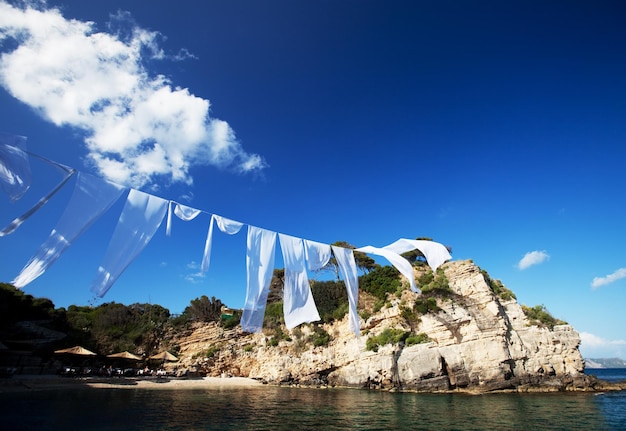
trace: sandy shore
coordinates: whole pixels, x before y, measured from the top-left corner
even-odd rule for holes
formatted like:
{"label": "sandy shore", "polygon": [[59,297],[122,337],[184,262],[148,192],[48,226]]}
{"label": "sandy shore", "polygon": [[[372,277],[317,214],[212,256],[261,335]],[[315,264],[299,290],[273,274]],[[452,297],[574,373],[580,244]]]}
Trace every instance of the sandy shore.
{"label": "sandy shore", "polygon": [[41,376],[16,375],[10,378],[0,380],[0,392],[28,391],[32,390],[74,388],[80,387],[101,388],[140,389],[205,389],[243,387],[254,387],[263,386],[263,383],[253,379],[241,377],[172,378],[167,377],[161,378],[152,377],[148,378],[122,378],[76,377]]}

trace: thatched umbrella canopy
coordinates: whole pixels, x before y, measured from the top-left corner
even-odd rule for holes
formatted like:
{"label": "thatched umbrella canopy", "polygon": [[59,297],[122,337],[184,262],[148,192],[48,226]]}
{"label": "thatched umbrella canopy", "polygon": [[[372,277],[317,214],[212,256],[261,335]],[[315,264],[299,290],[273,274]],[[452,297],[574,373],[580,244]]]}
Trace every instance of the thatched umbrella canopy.
{"label": "thatched umbrella canopy", "polygon": [[141,357],[131,353],[127,351],[123,351],[123,352],[116,353],[108,355],[107,354],[107,358],[115,358],[122,359],[135,360],[137,361],[142,359]]}
{"label": "thatched umbrella canopy", "polygon": [[149,359],[159,360],[168,361],[178,361],[178,358],[170,353],[166,351],[164,351],[151,356],[150,357]]}
{"label": "thatched umbrella canopy", "polygon": [[82,356],[97,356],[97,354],[89,350],[84,348],[81,346],[74,346],[74,347],[63,349],[57,350],[53,352],[56,354],[66,354]]}

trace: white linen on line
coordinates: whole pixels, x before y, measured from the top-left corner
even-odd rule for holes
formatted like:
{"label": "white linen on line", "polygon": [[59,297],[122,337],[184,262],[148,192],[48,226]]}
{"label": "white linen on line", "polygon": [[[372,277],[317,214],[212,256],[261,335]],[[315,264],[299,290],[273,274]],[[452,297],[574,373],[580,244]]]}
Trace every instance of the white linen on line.
{"label": "white linen on line", "polygon": [[279,237],[285,268],[283,299],[283,303],[284,319],[286,327],[291,330],[302,323],[309,323],[315,321],[319,321],[320,317],[312,295],[308,279],[305,260],[305,250],[302,239],[295,237],[279,233]]}
{"label": "white linen on line", "polygon": [[263,323],[267,299],[269,288],[273,274],[275,257],[276,232],[269,231],[264,229],[249,225],[248,228],[246,261],[247,267],[247,282],[246,299],[242,315],[241,322],[242,329],[247,332],[261,332]]}
{"label": "white linen on line", "polygon": [[443,245],[437,242],[425,240],[413,240],[402,238],[382,248],[401,254],[416,249],[420,250],[426,259],[433,272],[435,272],[439,266],[448,260],[453,259],[447,248]]}
{"label": "white linen on line", "polygon": [[31,181],[31,173],[29,159],[26,149],[26,137],[6,134],[0,134],[0,183],[4,192],[8,194],[11,201],[14,202],[20,199],[29,188]]}
{"label": "white linen on line", "polygon": [[141,252],[149,242],[165,217],[169,201],[137,190],[131,189],[104,257],[97,274],[91,286],[91,290],[99,297],[103,297],[123,272]]}
{"label": "white linen on line", "polygon": [[[170,236],[171,234],[172,212],[181,220],[186,221],[190,221],[196,218],[202,211],[170,200],[168,207],[167,219],[166,230],[166,236]],[[175,207],[174,208],[173,212],[171,207]]]}
{"label": "white linen on line", "polygon": [[238,233],[243,226],[243,223],[213,214],[211,218],[205,245],[201,266],[201,273],[203,274],[208,270],[210,263],[210,258],[212,246],[213,229],[214,223],[217,223],[219,229],[224,233],[231,235]]}
{"label": "white linen on line", "polygon": [[354,250],[360,252],[379,255],[384,257],[409,281],[411,290],[417,293],[422,293],[415,283],[415,278],[412,265],[409,261],[398,254],[385,248],[379,248],[371,246],[366,246]]}
{"label": "white linen on line", "polygon": [[329,262],[331,255],[331,249],[330,245],[314,241],[304,239],[305,254],[308,268],[311,271],[316,271],[322,268]]}
{"label": "white linen on line", "polygon": [[78,237],[83,233],[105,212],[118,200],[126,188],[91,175],[79,172],[73,193],[70,200],[61,217],[47,239],[11,283],[17,288],[21,288],[27,285],[45,272]]}
{"label": "white linen on line", "polygon": [[63,172],[64,176],[60,182],[46,195],[40,198],[38,202],[36,203],[28,210],[20,216],[16,218],[1,230],[0,231],[0,237],[8,235],[12,233],[16,230],[31,216],[47,203],[71,178],[77,171],[64,165],[42,158],[46,162],[51,164]]}
{"label": "white linen on line", "polygon": [[336,246],[332,246],[332,249],[339,268],[340,273],[345,282],[349,303],[349,322],[350,328],[357,336],[360,335],[360,323],[357,310],[358,298],[358,277],[353,250]]}

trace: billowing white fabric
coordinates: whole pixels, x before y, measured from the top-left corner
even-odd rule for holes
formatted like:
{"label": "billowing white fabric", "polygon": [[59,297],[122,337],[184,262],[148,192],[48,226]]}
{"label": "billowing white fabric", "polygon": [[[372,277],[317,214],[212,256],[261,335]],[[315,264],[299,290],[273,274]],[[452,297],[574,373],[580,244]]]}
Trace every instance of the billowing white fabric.
{"label": "billowing white fabric", "polygon": [[416,249],[420,250],[426,259],[433,272],[442,264],[448,260],[453,259],[447,248],[441,244],[433,241],[421,240],[400,239],[384,247],[384,249],[400,254]]}
{"label": "billowing white fabric", "polygon": [[358,298],[358,275],[353,251],[354,250],[335,246],[331,246],[339,268],[340,273],[345,283],[349,301],[349,316],[350,328],[357,336],[360,335],[360,324],[357,310]]}
{"label": "billowing white fabric", "polygon": [[147,245],[165,217],[168,205],[168,201],[155,196],[131,189],[102,263],[90,289],[99,297],[103,297],[122,273]]}
{"label": "billowing white fabric", "polygon": [[308,268],[311,271],[316,271],[322,268],[329,262],[331,255],[331,249],[330,245],[309,240],[304,239],[305,254],[307,262]]}
{"label": "billowing white fabric", "polygon": [[212,244],[213,228],[214,222],[217,223],[219,229],[224,233],[231,235],[238,233],[242,227],[243,223],[213,214],[211,219],[205,244],[204,252],[201,267],[201,274],[205,273],[208,269],[210,264],[210,259]]}
{"label": "billowing white fabric", "polygon": [[37,253],[32,257],[12,283],[15,287],[20,288],[24,287],[45,272],[78,237],[90,227],[92,223],[96,220],[116,202],[124,191],[124,187],[84,173],[79,172],[73,194],[64,212],[47,239],[40,247]]}
{"label": "billowing white fabric", "polygon": [[302,239],[287,235],[279,234],[279,238],[285,267],[283,301],[283,307],[285,324],[288,329],[292,329],[302,323],[309,323],[320,319],[311,291],[306,269],[305,256],[305,250],[303,244]]}
{"label": "billowing white fabric", "polygon": [[[170,200],[168,207],[167,221],[166,228],[166,236],[171,236],[171,228],[172,212],[181,220],[186,221],[190,221],[196,218],[201,212],[200,210],[171,201]],[[173,212],[171,207],[175,207],[174,208]]]}
{"label": "billowing white fabric", "polygon": [[276,234],[277,233],[249,225],[247,240],[247,255],[246,259],[247,267],[247,284],[246,299],[240,323],[244,331],[254,333],[263,331],[262,330],[267,298],[271,281],[273,275],[275,256]]}
{"label": "billowing white fabric", "polygon": [[175,215],[180,219],[184,221],[189,221],[195,219],[201,212],[201,210],[177,203],[174,210]]}
{"label": "billowing white fabric", "polygon": [[64,175],[63,179],[46,195],[41,198],[36,204],[20,216],[16,218],[4,228],[0,232],[0,237],[8,235],[14,232],[25,221],[48,202],[70,179],[76,172],[76,170],[44,158],[40,158],[63,171]]}
{"label": "billowing white fabric", "polygon": [[409,280],[411,290],[417,293],[422,293],[415,283],[415,278],[412,265],[409,261],[398,254],[385,248],[379,248],[371,246],[366,246],[354,250],[360,252],[379,255],[384,257],[403,275]]}
{"label": "billowing white fabric", "polygon": [[11,201],[14,202],[20,199],[30,186],[31,178],[31,173],[28,155],[26,152],[26,137],[4,134],[0,134],[0,184],[4,192],[8,194]]}

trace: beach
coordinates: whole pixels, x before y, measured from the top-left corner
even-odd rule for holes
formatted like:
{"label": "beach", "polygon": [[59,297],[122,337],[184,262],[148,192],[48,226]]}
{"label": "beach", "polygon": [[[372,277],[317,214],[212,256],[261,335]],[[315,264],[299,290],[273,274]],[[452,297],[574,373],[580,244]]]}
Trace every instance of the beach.
{"label": "beach", "polygon": [[51,375],[18,375],[0,381],[0,393],[35,390],[52,389],[58,389],[78,387],[117,389],[146,389],[153,390],[165,389],[169,390],[176,389],[203,389],[237,387],[247,387],[264,386],[261,382],[254,379],[242,377],[209,377],[187,378],[163,377],[112,377],[108,378],[98,377],[66,377]]}

